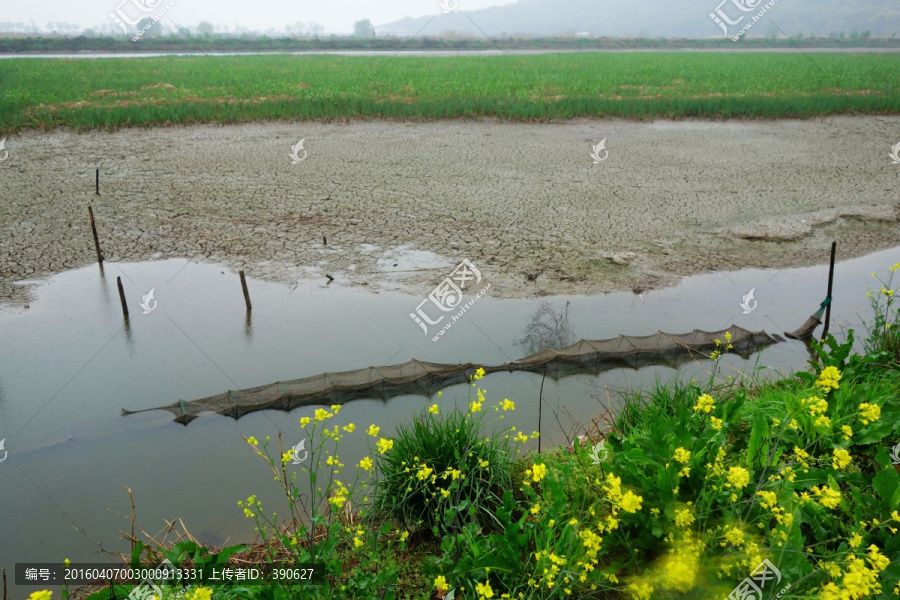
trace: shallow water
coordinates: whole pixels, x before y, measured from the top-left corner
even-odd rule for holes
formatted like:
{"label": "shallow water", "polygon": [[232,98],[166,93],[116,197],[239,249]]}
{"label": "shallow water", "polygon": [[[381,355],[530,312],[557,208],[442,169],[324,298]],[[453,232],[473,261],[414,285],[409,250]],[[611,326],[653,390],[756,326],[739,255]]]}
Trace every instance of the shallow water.
{"label": "shallow water", "polygon": [[[753,269],[686,278],[679,286],[652,292],[510,300],[484,297],[435,343],[408,316],[431,290],[423,288],[421,297],[302,279],[295,287],[248,279],[254,310],[248,323],[238,275],[216,265],[178,259],[137,263],[108,263],[63,273],[36,284],[35,299],[26,310],[0,307],[0,347],[7,349],[0,361],[0,433],[9,456],[0,465],[0,563],[11,573],[16,562],[71,560],[76,563],[104,560],[79,529],[111,551],[127,549],[116,529],[130,529],[128,521],[105,510],[129,513],[130,503],[124,485],[134,490],[138,524],[154,534],[166,524],[162,520],[182,517],[195,538],[218,545],[254,540],[253,523],[243,517],[235,502],[257,493],[268,511],[285,512],[268,468],[247,447],[241,436],[272,437],[283,431],[286,448],[302,438],[298,420],[314,411],[307,407],[288,413],[262,410],[239,419],[205,414],[187,426],[174,423],[172,414],[161,410],[122,417],[121,408],[137,410],[320,373],[405,362],[413,358],[435,362],[497,364],[526,356],[527,349],[517,341],[542,300],[559,309],[568,301],[573,340],[696,330],[716,331],[732,324],[776,334],[795,329],[817,308],[825,293],[827,266],[774,271]],[[566,443],[615,399],[615,390],[649,387],[656,378],[668,379],[677,371],[660,366],[636,370],[620,369],[593,376],[582,375],[544,382],[543,446]],[[896,248],[837,264],[831,332],[840,334],[869,314],[865,290],[876,283],[870,274],[900,261],[900,248]],[[434,401],[417,395],[388,400],[359,400],[346,403],[335,423],[356,423],[357,433],[345,437],[340,459],[350,467],[368,452],[364,427],[376,422],[385,434]],[[537,428],[539,374],[497,373],[482,380],[490,404],[509,397],[518,409],[502,422],[529,432]],[[803,343],[788,340],[745,359],[728,355],[722,362],[750,374],[755,366],[770,366],[782,372],[805,367],[809,354]],[[464,406],[469,389],[461,384],[445,389],[441,404]],[[115,279],[121,276],[130,308],[129,326],[124,327]],[[708,364],[689,363],[676,372],[682,377],[703,376]],[[758,306],[751,314],[742,314],[741,298],[753,287]],[[138,303],[153,288],[157,306],[145,315]],[[12,598],[25,597],[30,589],[13,587]]]}

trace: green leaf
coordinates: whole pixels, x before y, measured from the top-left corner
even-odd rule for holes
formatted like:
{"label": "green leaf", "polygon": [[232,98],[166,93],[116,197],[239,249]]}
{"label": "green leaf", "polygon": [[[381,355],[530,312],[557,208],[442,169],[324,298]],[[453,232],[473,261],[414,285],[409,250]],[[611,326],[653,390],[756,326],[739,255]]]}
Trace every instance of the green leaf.
{"label": "green leaf", "polygon": [[768,422],[765,416],[760,415],[757,419],[753,426],[748,444],[747,455],[747,465],[751,467],[762,466],[762,462],[767,453],[769,430]]}
{"label": "green leaf", "polygon": [[894,428],[894,423],[889,421],[881,420],[878,422],[874,423],[867,428],[863,432],[854,442],[858,445],[866,445],[875,443],[880,441],[890,434]]}

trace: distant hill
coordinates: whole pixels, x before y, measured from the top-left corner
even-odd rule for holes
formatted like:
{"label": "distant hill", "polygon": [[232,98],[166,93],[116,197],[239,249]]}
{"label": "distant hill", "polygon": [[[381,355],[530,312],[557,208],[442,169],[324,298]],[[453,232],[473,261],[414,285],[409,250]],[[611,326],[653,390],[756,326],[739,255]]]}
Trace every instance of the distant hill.
{"label": "distant hill", "polygon": [[[709,17],[719,6],[720,0],[554,0],[520,0],[514,4],[464,12],[465,0],[460,0],[458,10],[433,17],[409,17],[377,27],[380,34],[418,35],[423,36],[443,34],[449,32],[474,36],[528,35],[536,36],[573,34],[583,32],[596,36],[697,37],[723,36],[723,30]],[[822,36],[868,32],[872,35],[881,37],[900,36],[900,0],[778,0],[748,32],[748,36],[789,35],[799,34]],[[734,21],[741,15],[755,15],[766,5],[766,0],[727,0],[720,9]],[[750,20],[748,16],[738,25],[729,27],[729,35],[736,34],[739,27]],[[742,12],[733,2],[755,7],[751,12]]]}

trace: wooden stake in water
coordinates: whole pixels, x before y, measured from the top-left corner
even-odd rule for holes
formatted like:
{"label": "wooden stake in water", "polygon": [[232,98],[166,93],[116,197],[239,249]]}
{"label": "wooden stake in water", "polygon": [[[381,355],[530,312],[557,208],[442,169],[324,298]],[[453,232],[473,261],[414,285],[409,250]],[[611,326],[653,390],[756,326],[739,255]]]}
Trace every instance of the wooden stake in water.
{"label": "wooden stake in water", "polygon": [[246,305],[248,311],[252,310],[252,307],[250,299],[247,285],[244,271],[240,270],[239,272],[243,293]]}
{"label": "wooden stake in water", "polygon": [[97,255],[98,263],[102,266],[103,261],[103,257],[100,246],[96,227],[94,217],[91,206],[89,204],[89,214],[91,227]]}
{"label": "wooden stake in water", "polygon": [[123,285],[121,281],[121,277],[117,277],[117,284],[118,290],[123,312],[124,317],[127,319],[129,315]]}
{"label": "wooden stake in water", "polygon": [[[836,242],[832,241],[831,251],[829,273],[827,293],[826,298],[831,299],[832,295],[835,260],[836,246]],[[824,327],[822,334],[821,341],[823,344],[826,338],[827,338],[830,322],[831,307],[832,303],[830,301],[826,306]]]}

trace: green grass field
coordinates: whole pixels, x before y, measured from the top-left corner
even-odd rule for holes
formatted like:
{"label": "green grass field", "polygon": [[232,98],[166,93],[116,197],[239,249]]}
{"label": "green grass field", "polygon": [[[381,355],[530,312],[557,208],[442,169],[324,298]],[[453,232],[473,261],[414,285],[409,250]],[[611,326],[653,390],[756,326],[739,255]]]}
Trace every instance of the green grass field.
{"label": "green grass field", "polygon": [[900,114],[900,54],[847,54],[709,53],[688,51],[675,53],[584,53],[479,57],[218,56],[112,59],[0,59],[0,133],[65,126],[81,129],[183,123],[252,121],[265,119],[398,118],[430,119],[485,116],[524,120],[538,120],[593,116],[613,116],[633,118],[696,116],[710,118],[743,117],[774,118],[861,113]]}

